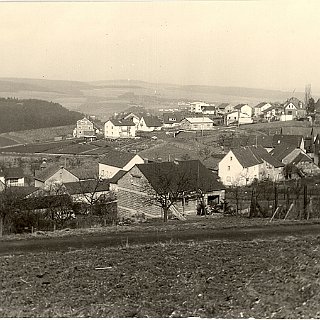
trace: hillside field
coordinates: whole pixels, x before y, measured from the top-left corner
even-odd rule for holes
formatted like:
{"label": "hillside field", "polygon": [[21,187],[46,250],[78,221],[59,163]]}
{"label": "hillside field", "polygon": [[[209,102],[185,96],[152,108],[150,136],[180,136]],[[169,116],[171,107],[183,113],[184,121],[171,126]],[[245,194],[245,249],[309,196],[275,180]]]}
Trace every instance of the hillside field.
{"label": "hillside field", "polygon": [[141,245],[132,245],[124,243],[122,247],[80,249],[75,251],[28,253],[17,255],[0,256],[1,274],[0,317],[115,317],[120,318],[147,317],[160,318],[177,317],[235,318],[318,318],[320,314],[318,304],[320,297],[320,285],[318,280],[320,252],[320,238],[309,236],[300,238],[290,237],[279,239],[240,241],[171,242]]}

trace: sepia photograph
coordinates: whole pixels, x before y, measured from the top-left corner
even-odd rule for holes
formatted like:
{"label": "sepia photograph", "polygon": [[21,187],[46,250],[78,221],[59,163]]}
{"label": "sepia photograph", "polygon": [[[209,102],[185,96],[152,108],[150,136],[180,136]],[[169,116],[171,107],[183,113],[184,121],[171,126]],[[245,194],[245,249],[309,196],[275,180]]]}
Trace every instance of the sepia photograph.
{"label": "sepia photograph", "polygon": [[99,1],[9,1],[0,2],[0,318],[185,318],[246,319],[320,319],[320,136],[320,3],[314,0],[200,1],[193,0]]}

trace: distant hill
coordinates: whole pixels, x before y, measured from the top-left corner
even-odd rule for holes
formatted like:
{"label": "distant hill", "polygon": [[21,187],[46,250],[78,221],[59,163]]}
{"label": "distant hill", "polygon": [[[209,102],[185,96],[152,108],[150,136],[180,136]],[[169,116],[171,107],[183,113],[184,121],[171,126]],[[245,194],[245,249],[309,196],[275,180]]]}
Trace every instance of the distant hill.
{"label": "distant hill", "polygon": [[32,99],[1,98],[0,98],[0,133],[7,132],[41,128],[61,126],[74,124],[79,119],[83,117],[81,113],[73,111],[70,111],[63,107],[59,104],[42,100]]}
{"label": "distant hill", "polygon": [[[273,102],[282,102],[293,96],[293,92],[284,91],[252,88],[193,85],[181,85],[166,83],[155,83],[136,80],[109,80],[88,82],[57,80],[14,78],[0,78],[0,96],[5,97],[13,97],[23,99],[39,99],[51,101],[58,103],[71,110],[98,116],[103,122],[116,112],[122,112],[132,105],[140,105],[147,109],[157,109],[167,107],[176,107],[179,101],[204,101],[214,103],[219,103],[226,102],[234,104],[243,103],[254,105],[264,101]],[[302,100],[305,93],[295,91],[294,96]]]}

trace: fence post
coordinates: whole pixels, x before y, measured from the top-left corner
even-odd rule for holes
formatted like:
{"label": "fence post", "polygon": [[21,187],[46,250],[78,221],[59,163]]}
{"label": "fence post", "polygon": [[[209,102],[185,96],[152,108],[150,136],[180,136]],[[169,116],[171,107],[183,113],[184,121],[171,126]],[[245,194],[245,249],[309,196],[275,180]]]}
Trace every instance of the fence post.
{"label": "fence post", "polygon": [[274,185],[274,212],[278,207],[278,194],[277,187],[278,186]]}
{"label": "fence post", "polygon": [[307,217],[308,211],[308,206],[307,191],[307,185],[304,185],[304,206],[303,204],[304,210],[304,219],[308,218]]}

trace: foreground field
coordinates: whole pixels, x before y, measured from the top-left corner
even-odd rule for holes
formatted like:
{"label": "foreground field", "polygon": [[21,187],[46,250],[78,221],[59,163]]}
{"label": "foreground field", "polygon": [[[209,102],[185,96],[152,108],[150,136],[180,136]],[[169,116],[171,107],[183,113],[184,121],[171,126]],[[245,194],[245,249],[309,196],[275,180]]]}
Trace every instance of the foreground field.
{"label": "foreground field", "polygon": [[311,318],[320,316],[318,302],[320,298],[319,281],[320,237],[309,237],[300,238],[289,237],[282,240],[264,240],[228,242],[217,241],[178,243],[169,242],[161,244],[133,246],[125,245],[121,247],[31,254],[4,256],[0,258],[1,274],[0,317],[156,317],[187,317],[191,316],[235,318]]}

